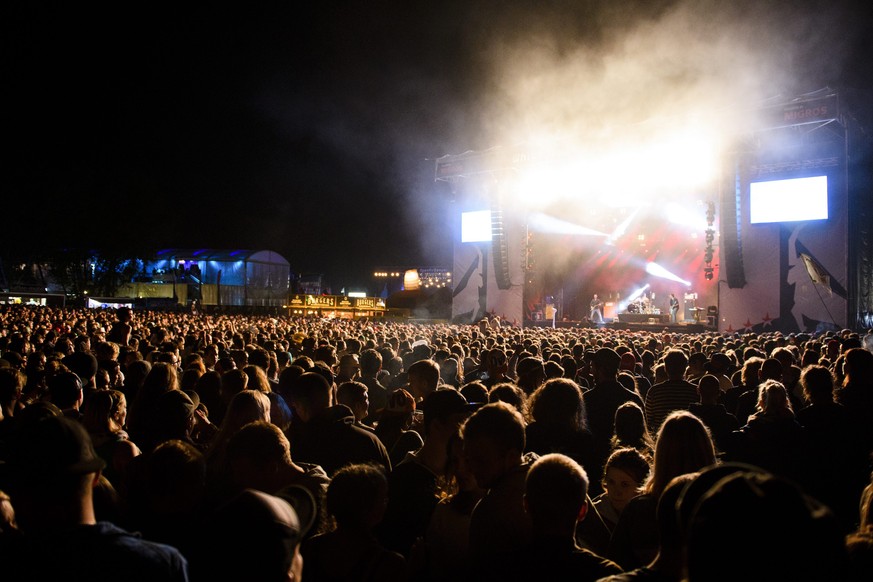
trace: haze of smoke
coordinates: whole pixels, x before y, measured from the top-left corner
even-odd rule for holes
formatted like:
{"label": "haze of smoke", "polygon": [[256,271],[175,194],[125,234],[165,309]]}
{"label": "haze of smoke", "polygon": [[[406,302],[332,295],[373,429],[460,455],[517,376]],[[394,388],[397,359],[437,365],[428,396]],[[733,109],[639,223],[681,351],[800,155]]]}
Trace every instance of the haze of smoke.
{"label": "haze of smoke", "polygon": [[[644,137],[646,133],[663,131],[663,125],[692,119],[724,134],[744,125],[750,114],[762,100],[805,86],[807,92],[821,87],[809,84],[828,76],[820,73],[826,62],[837,70],[838,45],[821,43],[834,34],[829,26],[842,21],[844,14],[838,11],[831,16],[795,11],[740,10],[714,2],[698,2],[676,5],[652,19],[644,18],[630,24],[626,21],[605,21],[596,42],[581,41],[576,47],[566,48],[561,32],[538,30],[534,34],[496,42],[487,54],[494,71],[489,117],[493,122],[489,129],[496,142],[523,141],[533,135],[572,136],[577,139],[602,139],[629,131]],[[810,58],[814,47],[827,47],[827,57]]]}

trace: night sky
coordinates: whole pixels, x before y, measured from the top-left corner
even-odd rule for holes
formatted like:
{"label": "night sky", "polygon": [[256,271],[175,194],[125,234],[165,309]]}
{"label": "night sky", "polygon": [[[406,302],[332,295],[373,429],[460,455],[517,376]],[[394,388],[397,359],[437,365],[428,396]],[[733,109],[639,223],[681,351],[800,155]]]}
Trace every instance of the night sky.
{"label": "night sky", "polygon": [[[515,120],[528,129],[538,120],[517,91],[539,66],[523,56],[549,54],[548,64],[587,60],[591,68],[607,68],[621,41],[674,21],[676,12],[695,12],[691,23],[709,23],[699,41],[717,43],[718,26],[736,26],[731,43],[746,33],[783,75],[751,98],[796,94],[829,86],[871,91],[871,14],[866,2],[789,1],[764,9],[761,2],[695,2],[690,9],[669,1],[466,2],[287,2],[267,8],[255,3],[194,7],[184,3],[8,3],[2,10],[6,155],[4,166],[2,248],[7,256],[35,247],[273,249],[288,259],[294,272],[324,272],[336,287],[363,282],[377,265],[451,265],[451,196],[445,184],[433,182],[434,157],[493,147],[525,133],[511,126]],[[572,124],[604,123],[598,104],[618,101],[602,89],[596,99],[582,94]],[[647,99],[670,100],[666,85]],[[717,71],[724,62],[698,63],[694,66]],[[579,87],[585,79],[573,79],[567,87]],[[673,76],[687,79],[687,67]]]}

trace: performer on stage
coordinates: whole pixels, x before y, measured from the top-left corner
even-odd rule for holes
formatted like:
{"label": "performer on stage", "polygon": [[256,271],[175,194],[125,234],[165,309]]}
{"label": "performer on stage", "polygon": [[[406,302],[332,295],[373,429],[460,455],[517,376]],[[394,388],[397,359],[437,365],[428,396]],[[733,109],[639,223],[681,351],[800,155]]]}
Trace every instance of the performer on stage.
{"label": "performer on stage", "polygon": [[594,294],[592,299],[590,303],[590,321],[593,323],[603,323],[603,302],[599,299],[597,294]]}
{"label": "performer on stage", "polygon": [[669,303],[670,307],[671,323],[677,323],[677,319],[679,308],[679,301],[672,292],[670,295]]}

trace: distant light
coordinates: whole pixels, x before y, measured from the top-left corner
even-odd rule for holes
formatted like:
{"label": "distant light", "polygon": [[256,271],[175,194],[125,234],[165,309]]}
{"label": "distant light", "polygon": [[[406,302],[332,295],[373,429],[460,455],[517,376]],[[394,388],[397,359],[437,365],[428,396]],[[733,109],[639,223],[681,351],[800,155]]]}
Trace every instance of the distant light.
{"label": "distant light", "polygon": [[347,296],[349,297],[356,298],[365,298],[367,293],[363,292],[349,292]]}
{"label": "distant light", "polygon": [[405,272],[404,277],[404,288],[407,290],[415,290],[420,288],[421,284],[421,280],[418,271],[414,269],[410,269]]}

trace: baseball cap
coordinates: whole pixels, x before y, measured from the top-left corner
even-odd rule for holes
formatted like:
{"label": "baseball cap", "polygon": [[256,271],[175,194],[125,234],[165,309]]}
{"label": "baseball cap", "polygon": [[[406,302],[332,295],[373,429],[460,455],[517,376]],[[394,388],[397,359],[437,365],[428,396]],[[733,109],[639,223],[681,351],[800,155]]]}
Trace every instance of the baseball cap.
{"label": "baseball cap", "polygon": [[96,454],[91,438],[83,426],[77,421],[61,416],[50,416],[32,422],[24,426],[13,436],[7,463],[10,476],[23,483],[49,482],[53,479],[73,475],[84,475],[102,470],[107,464]]}
{"label": "baseball cap", "polygon": [[421,407],[423,411],[425,425],[429,425],[432,420],[445,420],[454,414],[463,413],[471,413],[477,409],[478,405],[468,403],[466,399],[461,393],[454,389],[442,389],[431,393],[424,400]]}
{"label": "baseball cap", "polygon": [[[293,505],[285,498],[252,489],[245,489],[218,508],[209,524],[207,543],[211,554],[222,556],[223,560],[209,560],[205,562],[203,572],[209,578],[266,580],[275,579],[289,570],[296,549],[306,533],[308,526]],[[306,497],[299,491],[306,491],[299,487],[291,497],[297,503]],[[310,493],[306,502],[316,507]]]}

